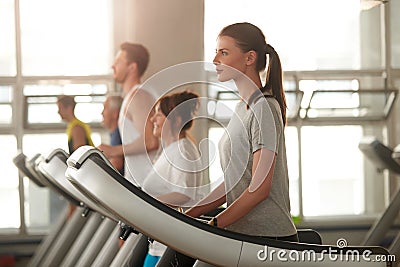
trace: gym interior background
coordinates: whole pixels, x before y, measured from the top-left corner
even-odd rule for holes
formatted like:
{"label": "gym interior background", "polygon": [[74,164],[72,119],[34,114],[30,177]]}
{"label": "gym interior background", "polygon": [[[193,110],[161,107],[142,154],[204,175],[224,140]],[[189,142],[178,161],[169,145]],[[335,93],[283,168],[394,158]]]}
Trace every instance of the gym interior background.
{"label": "gym interior background", "polygon": [[[345,238],[350,245],[359,245],[365,234],[399,188],[398,176],[386,170],[378,170],[359,150],[358,145],[363,136],[374,136],[393,149],[400,141],[398,90],[400,86],[400,0],[379,1],[357,0],[322,1],[318,0],[284,0],[278,1],[262,0],[191,0],[146,1],[142,0],[58,0],[1,0],[0,5],[0,145],[1,176],[0,183],[0,255],[11,254],[27,258],[33,253],[39,241],[48,231],[57,212],[50,204],[54,197],[48,190],[38,187],[20,174],[11,159],[20,151],[30,156],[58,147],[66,149],[65,126],[57,115],[56,96],[63,93],[77,95],[77,116],[92,125],[95,145],[107,139],[107,133],[101,125],[102,104],[107,92],[120,90],[113,80],[111,66],[120,43],[127,41],[143,43],[150,50],[151,58],[145,78],[176,64],[193,61],[212,61],[215,51],[215,42],[219,29],[233,22],[247,21],[259,26],[281,57],[289,106],[286,133],[290,182],[292,213],[298,220],[298,226],[317,230],[322,236],[324,244],[335,244],[339,238]],[[196,126],[195,134],[198,139],[207,137],[216,142],[221,134],[221,126],[203,119]],[[234,105],[236,98],[222,98],[218,88],[207,86],[200,89],[200,93],[228,106]],[[218,161],[209,168],[210,179],[219,175]],[[218,110],[209,115],[227,121],[230,115]],[[391,240],[400,227],[395,221],[387,239]]]}

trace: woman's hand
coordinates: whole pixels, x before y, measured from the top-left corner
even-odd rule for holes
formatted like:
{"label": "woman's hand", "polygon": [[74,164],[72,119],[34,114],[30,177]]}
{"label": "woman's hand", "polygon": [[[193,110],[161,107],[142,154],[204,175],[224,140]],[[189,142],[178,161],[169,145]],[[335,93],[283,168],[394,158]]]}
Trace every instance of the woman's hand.
{"label": "woman's hand", "polygon": [[219,207],[225,203],[226,201],[225,185],[223,181],[220,185],[219,185],[204,198],[198,202],[195,206],[187,210],[186,210],[185,214],[192,217],[196,218]]}

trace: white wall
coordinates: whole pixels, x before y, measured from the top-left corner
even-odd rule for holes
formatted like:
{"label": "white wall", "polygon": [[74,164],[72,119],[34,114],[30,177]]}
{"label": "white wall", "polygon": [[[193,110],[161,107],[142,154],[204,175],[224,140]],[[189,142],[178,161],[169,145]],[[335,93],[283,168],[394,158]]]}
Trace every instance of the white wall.
{"label": "white wall", "polygon": [[149,67],[144,77],[145,79],[166,67],[189,61],[197,61],[203,59],[203,13],[204,9],[203,4],[203,0],[170,0],[166,1],[150,0],[121,0],[119,6],[115,8],[115,12],[116,25],[120,22],[126,25],[126,28],[120,29],[116,29],[115,38],[116,38],[115,45],[117,51],[120,43],[127,41],[142,43],[149,49],[151,56]]}

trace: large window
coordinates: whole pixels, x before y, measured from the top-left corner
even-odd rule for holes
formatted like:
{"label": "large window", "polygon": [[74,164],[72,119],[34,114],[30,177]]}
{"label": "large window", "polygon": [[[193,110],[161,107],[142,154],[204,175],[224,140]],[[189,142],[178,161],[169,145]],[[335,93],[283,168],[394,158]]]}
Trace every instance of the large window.
{"label": "large window", "polygon": [[113,37],[111,12],[112,12],[111,0],[87,0],[83,1],[75,0],[66,1],[38,0],[34,1],[28,0],[20,0],[22,60],[22,75],[33,76],[66,75],[97,75],[110,73],[110,68],[113,55]]}
{"label": "large window", "polygon": [[[359,30],[360,0],[345,0],[331,1],[309,0],[302,1],[288,0],[275,1],[271,0],[261,1],[257,0],[235,1],[224,0],[219,1],[205,0],[205,61],[213,61],[216,39],[219,32],[226,25],[238,22],[249,22],[259,26],[266,36],[267,42],[271,44],[280,55],[285,70],[349,69],[360,69],[360,39]],[[379,39],[379,35],[370,37]]]}
{"label": "large window", "polygon": [[364,195],[362,155],[358,149],[358,145],[362,137],[362,130],[361,126],[306,126],[302,128],[302,175],[303,215],[308,216],[335,215],[345,215],[360,214],[364,212]]}
{"label": "large window", "polygon": [[12,120],[12,102],[13,88],[10,86],[0,86],[0,125],[4,125],[3,126],[11,124]]}
{"label": "large window", "polygon": [[0,76],[16,76],[16,56],[15,33],[14,0],[2,0],[0,3],[0,35],[2,40],[0,43]]}
{"label": "large window", "polygon": [[17,151],[16,138],[12,135],[0,135],[0,153],[1,171],[2,173],[0,181],[0,213],[2,214],[0,222],[0,228],[18,228],[20,225],[20,206],[18,186],[19,185],[18,174],[17,169],[13,166],[12,158],[16,155]]}
{"label": "large window", "polygon": [[39,230],[46,230],[56,218],[65,203],[59,196],[45,188],[38,187],[26,177],[20,177],[17,169],[12,160],[21,151],[29,158],[39,154],[44,154],[55,148],[67,149],[67,137],[65,133],[66,124],[61,121],[56,104],[57,96],[61,94],[74,95],[77,103],[75,111],[77,117],[92,126],[92,137],[95,144],[100,144],[103,129],[101,126],[103,102],[108,91],[113,89],[113,80],[111,74],[111,67],[114,55],[114,47],[113,0],[90,0],[86,1],[72,0],[39,0],[35,1],[25,0],[1,0],[0,5],[0,74],[0,157],[3,175],[0,181],[0,231],[17,232],[24,234]]}

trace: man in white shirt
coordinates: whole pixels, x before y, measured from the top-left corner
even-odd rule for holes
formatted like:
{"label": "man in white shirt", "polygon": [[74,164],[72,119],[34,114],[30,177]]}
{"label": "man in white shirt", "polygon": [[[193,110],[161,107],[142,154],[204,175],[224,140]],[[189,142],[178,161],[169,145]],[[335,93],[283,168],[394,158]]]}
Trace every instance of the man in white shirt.
{"label": "man in white shirt", "polygon": [[134,184],[138,186],[142,185],[143,180],[152,168],[151,160],[158,146],[158,139],[152,135],[152,125],[150,121],[153,105],[156,102],[150,93],[140,88],[141,78],[147,68],[149,60],[149,52],[142,44],[128,43],[127,42],[122,44],[113,64],[114,80],[122,86],[122,95],[124,99],[121,107],[118,125],[121,132],[122,141],[122,145],[117,146],[113,146],[102,144],[98,147],[107,157],[112,158],[124,155],[125,159],[125,177]]}

